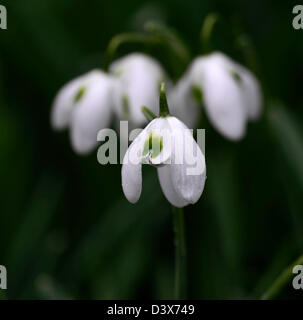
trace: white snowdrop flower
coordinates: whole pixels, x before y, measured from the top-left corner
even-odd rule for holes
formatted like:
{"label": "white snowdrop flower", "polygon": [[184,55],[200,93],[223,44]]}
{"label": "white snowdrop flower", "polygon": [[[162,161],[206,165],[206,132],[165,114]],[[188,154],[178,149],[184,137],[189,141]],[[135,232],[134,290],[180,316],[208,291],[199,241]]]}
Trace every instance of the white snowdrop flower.
{"label": "white snowdrop flower", "polygon": [[83,154],[90,152],[97,146],[97,134],[99,130],[109,126],[113,109],[112,95],[114,86],[114,80],[104,72],[98,70],[94,70],[73,80],[65,85],[59,92],[55,98],[51,115],[51,123],[54,129],[59,130],[66,128],[70,128],[70,136],[73,149],[78,153]]}
{"label": "white snowdrop flower", "polygon": [[[261,114],[262,95],[260,86],[255,76],[249,70],[235,62],[222,53],[216,52],[209,55],[196,58],[185,75],[179,82],[174,90],[173,96],[177,96],[183,81],[187,84],[183,85],[187,90],[186,93],[187,98],[185,103],[182,99],[171,98],[179,102],[179,104],[175,104],[176,108],[172,113],[178,115],[184,107],[186,110],[188,105],[193,109],[198,107],[200,98],[206,113],[213,126],[224,136],[232,140],[240,140],[245,134],[247,121],[257,119]],[[195,100],[193,96],[194,92],[196,95]]]}
{"label": "white snowdrop flower", "polygon": [[[122,188],[127,199],[132,203],[136,203],[140,197],[142,188],[142,163],[153,165],[157,168],[159,181],[163,192],[168,201],[173,205],[177,207],[183,207],[187,205],[196,203],[199,199],[203,191],[206,178],[206,171],[205,158],[197,143],[195,141],[190,131],[181,121],[165,112],[160,112],[161,117],[151,121],[132,143],[124,156],[122,170]],[[161,90],[162,100],[166,104],[164,89]]]}
{"label": "white snowdrop flower", "polygon": [[135,127],[140,126],[147,122],[141,111],[142,104],[146,106],[156,114],[158,111],[158,102],[157,98],[159,90],[160,84],[166,77],[165,71],[155,59],[144,54],[138,53],[132,53],[115,61],[110,65],[109,70],[119,81],[116,82],[115,98],[114,99],[115,109],[119,119],[124,120],[129,120],[131,126]]}

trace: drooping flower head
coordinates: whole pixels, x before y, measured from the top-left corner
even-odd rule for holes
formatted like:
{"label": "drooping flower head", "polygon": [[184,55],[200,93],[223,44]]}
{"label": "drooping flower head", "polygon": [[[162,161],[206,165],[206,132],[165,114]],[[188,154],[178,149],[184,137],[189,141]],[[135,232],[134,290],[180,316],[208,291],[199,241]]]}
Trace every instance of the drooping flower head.
{"label": "drooping flower head", "polygon": [[119,59],[112,63],[109,69],[111,74],[113,74],[119,81],[116,82],[116,87],[114,101],[116,111],[120,119],[129,120],[131,126],[138,127],[147,122],[141,111],[141,107],[144,105],[146,106],[155,113],[158,112],[158,101],[157,96],[161,82],[166,79],[166,75],[163,69],[155,59],[144,54],[138,53],[133,53]]}
{"label": "drooping flower head", "polygon": [[[261,111],[262,97],[260,86],[255,76],[246,68],[235,62],[225,55],[218,52],[196,58],[189,67],[189,69],[176,86],[171,96],[175,107],[172,111],[177,116],[182,116],[186,124],[195,125],[195,119],[200,117],[191,117],[191,112],[184,112],[188,105],[191,110],[197,110],[201,102],[209,119],[213,126],[224,136],[232,140],[240,140],[245,134],[247,121],[257,119],[260,115]],[[193,93],[198,93],[198,99],[194,97]],[[178,98],[181,94],[181,90],[183,99]]]}
{"label": "drooping flower head", "polygon": [[100,129],[105,128],[109,126],[113,110],[112,104],[112,100],[114,84],[114,79],[105,73],[99,70],[94,70],[73,80],[65,85],[59,92],[55,98],[51,115],[51,123],[54,129],[59,130],[69,128],[72,147],[78,153],[83,154],[91,151],[97,146],[97,134]]}
{"label": "drooping flower head", "polygon": [[155,112],[158,111],[157,95],[161,81],[166,78],[166,74],[158,62],[152,58],[144,54],[134,53],[121,58],[111,64],[109,74],[99,70],[94,70],[75,79],[66,84],[59,92],[56,96],[53,104],[51,116],[51,123],[54,129],[59,130],[69,128],[72,147],[78,154],[86,154],[93,150],[97,144],[97,135],[98,131],[109,126],[113,117],[118,121],[123,120],[128,120],[131,128],[139,127],[145,124],[146,120],[141,111],[141,106],[145,105]]}
{"label": "drooping flower head", "polygon": [[[149,164],[157,167],[159,181],[164,194],[168,201],[173,205],[177,207],[183,207],[197,202],[203,192],[206,176],[206,169],[204,156],[198,145],[193,138],[191,132],[181,121],[176,118],[171,116],[166,112],[164,107],[160,113],[161,116],[151,121],[132,143],[126,153],[123,160],[122,175],[122,185],[125,196],[129,201],[133,203],[137,202],[140,197],[142,188],[142,164]],[[160,103],[167,106],[164,88],[161,89]]]}

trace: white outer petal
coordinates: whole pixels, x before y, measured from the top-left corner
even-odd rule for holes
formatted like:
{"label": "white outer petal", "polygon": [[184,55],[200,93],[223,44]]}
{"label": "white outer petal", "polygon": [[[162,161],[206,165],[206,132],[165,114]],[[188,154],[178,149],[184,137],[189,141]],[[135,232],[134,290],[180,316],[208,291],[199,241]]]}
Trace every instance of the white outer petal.
{"label": "white outer petal", "polygon": [[[171,172],[172,183],[176,192],[182,200],[192,204],[196,203],[201,196],[204,188],[206,176],[206,171],[205,158],[201,150],[186,126],[181,121],[174,117],[167,117],[172,130],[177,130],[182,133],[182,140],[178,138],[176,142],[172,147],[173,153],[172,157]],[[178,164],[181,163],[175,161],[182,160],[182,164]]]}
{"label": "white outer petal", "polygon": [[245,135],[247,117],[244,103],[245,103],[241,89],[231,75],[230,65],[223,55],[215,53],[209,56],[197,58],[193,63],[191,69],[191,75],[193,84],[201,88],[203,95],[203,99],[206,111],[210,121],[219,132],[226,137],[232,140],[239,140]]}
{"label": "white outer petal", "polygon": [[241,84],[244,97],[247,114],[249,120],[254,120],[258,119],[262,111],[262,100],[263,100],[261,88],[259,83],[256,77],[249,70],[242,66],[234,62],[234,66],[237,73],[238,72],[242,80]]}
{"label": "white outer petal", "polygon": [[201,112],[201,105],[195,100],[193,96],[192,84],[190,76],[187,72],[177,83],[175,87],[169,92],[168,97],[168,105],[170,106],[170,110],[171,114],[181,120],[185,123],[187,127],[192,128],[196,128],[198,124],[200,118]]}
{"label": "white outer petal", "polygon": [[[175,117],[167,117],[166,120],[168,121],[172,134],[172,163],[158,168],[158,175],[160,184],[165,196],[170,203],[177,207],[183,207],[189,204],[196,203],[200,198],[204,188],[206,176],[205,158],[200,149],[185,125]],[[200,170],[194,174],[189,175],[189,170],[193,168],[196,163]],[[192,152],[190,151],[195,152],[196,158]],[[193,146],[190,149],[189,146]]]}
{"label": "white outer petal", "polygon": [[170,165],[164,165],[166,166],[158,167],[157,169],[158,177],[160,184],[162,190],[166,198],[170,203],[176,207],[180,208],[185,206],[189,203],[179,195],[175,190],[173,183],[172,177],[173,173],[172,166]]}
{"label": "white outer petal", "polygon": [[149,139],[149,137],[152,132],[160,134],[161,130],[165,129],[169,130],[170,128],[167,118],[156,118],[149,123],[146,127],[131,144],[128,149],[123,159],[122,174],[122,185],[123,191],[128,201],[132,203],[136,203],[140,197],[142,188],[142,161],[154,164],[159,164],[163,161],[166,161],[170,156],[172,150],[168,149],[164,142],[162,151],[159,156],[153,159],[147,156],[145,158],[143,155],[144,146],[146,139]]}
{"label": "white outer petal", "polygon": [[56,130],[61,130],[69,126],[72,112],[74,107],[74,100],[76,95],[78,91],[81,87],[81,84],[83,80],[83,75],[69,82],[60,89],[55,98],[52,106],[51,115],[51,123],[52,127]]}
{"label": "white outer petal", "polygon": [[139,199],[141,194],[142,188],[142,152],[144,147],[144,143],[149,134],[147,126],[135,139],[131,144],[128,149],[123,159],[122,171],[121,172],[122,184],[122,188],[125,195],[128,201],[132,203],[136,203]]}
{"label": "white outer petal", "polygon": [[[141,163],[137,164],[134,164],[130,162],[128,163],[124,163],[122,167],[122,173],[121,171],[122,181],[122,185],[123,191],[128,201],[132,203],[136,203],[139,199],[141,194],[142,188],[142,165]],[[129,155],[129,154],[132,150],[131,146],[126,153],[124,157],[124,159],[128,159]]]}
{"label": "white outer petal", "polygon": [[[163,81],[166,77],[164,70],[156,60],[146,55],[138,53],[134,53],[116,60],[110,67],[110,72],[116,75],[120,82],[116,87],[115,100],[116,111],[120,119],[121,119],[130,120],[135,125],[140,125],[147,122],[142,112],[141,109],[142,105],[146,106],[155,113],[158,114],[159,86],[161,81]],[[130,111],[130,117],[127,119],[123,113],[123,105],[122,101],[124,95],[128,100]]]}
{"label": "white outer petal", "polygon": [[77,153],[82,154],[88,153],[96,147],[97,143],[97,135],[98,131],[109,126],[112,113],[112,78],[100,71],[98,72],[92,73],[85,84],[86,88],[84,95],[76,105],[72,114],[71,129],[70,135],[73,148]]}

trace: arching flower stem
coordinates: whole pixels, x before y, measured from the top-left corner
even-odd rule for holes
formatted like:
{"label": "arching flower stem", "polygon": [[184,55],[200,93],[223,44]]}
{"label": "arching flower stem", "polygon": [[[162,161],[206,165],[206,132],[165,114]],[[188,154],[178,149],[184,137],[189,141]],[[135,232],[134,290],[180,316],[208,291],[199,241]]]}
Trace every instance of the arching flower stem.
{"label": "arching flower stem", "polygon": [[213,31],[213,30],[215,26],[219,20],[220,16],[216,13],[209,13],[206,17],[202,26],[200,36],[203,52],[204,54],[212,51],[211,38]]}
{"label": "arching flower stem", "polygon": [[158,45],[162,43],[156,38],[154,36],[142,33],[137,32],[139,33],[132,32],[134,33],[122,33],[115,36],[111,39],[107,47],[106,52],[105,70],[107,70],[109,66],[115,58],[117,54],[118,50],[123,44],[127,44],[146,45],[146,46],[151,45]]}

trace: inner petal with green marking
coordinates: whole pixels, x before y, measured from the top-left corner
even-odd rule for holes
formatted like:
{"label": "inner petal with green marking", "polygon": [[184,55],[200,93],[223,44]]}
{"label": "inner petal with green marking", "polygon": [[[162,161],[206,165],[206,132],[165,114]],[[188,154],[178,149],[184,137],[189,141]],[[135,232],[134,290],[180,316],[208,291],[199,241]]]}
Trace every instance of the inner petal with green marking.
{"label": "inner petal with green marking", "polygon": [[142,155],[145,156],[149,155],[152,158],[156,158],[161,152],[163,148],[163,142],[162,137],[159,136],[152,132],[151,132],[148,138],[145,140],[144,147]]}

